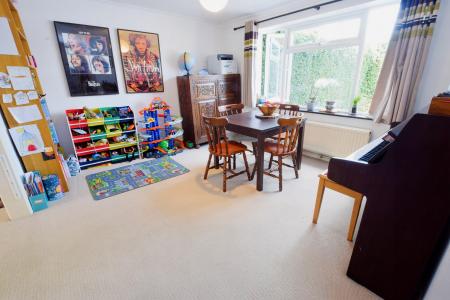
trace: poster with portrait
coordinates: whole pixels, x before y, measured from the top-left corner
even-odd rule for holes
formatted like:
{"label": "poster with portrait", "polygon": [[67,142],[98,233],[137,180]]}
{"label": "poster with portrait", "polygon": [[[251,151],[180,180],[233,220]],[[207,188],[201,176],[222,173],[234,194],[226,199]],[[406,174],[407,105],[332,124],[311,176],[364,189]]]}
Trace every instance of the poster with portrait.
{"label": "poster with portrait", "polygon": [[127,93],[145,93],[164,92],[164,87],[161,60],[161,54],[158,34],[118,29],[118,34],[124,75]]}
{"label": "poster with portrait", "polygon": [[118,94],[118,89],[110,39],[108,28],[76,24],[60,22],[54,22],[61,55],[71,96],[86,96],[97,95]]}

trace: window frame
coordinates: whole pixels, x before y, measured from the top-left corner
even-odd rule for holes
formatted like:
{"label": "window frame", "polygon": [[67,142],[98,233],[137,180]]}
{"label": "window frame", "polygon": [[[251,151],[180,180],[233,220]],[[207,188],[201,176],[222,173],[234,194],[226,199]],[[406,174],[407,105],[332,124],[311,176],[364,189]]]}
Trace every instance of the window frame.
{"label": "window frame", "polygon": [[[284,43],[281,53],[280,67],[281,71],[281,80],[278,86],[278,92],[280,99],[284,102],[289,102],[291,84],[292,62],[292,58],[295,53],[312,51],[320,49],[333,49],[356,46],[358,49],[356,66],[353,83],[351,89],[352,92],[350,100],[358,95],[362,78],[362,71],[364,59],[364,54],[366,50],[367,26],[370,10],[372,9],[397,3],[399,1],[393,0],[387,0],[374,5],[366,6],[353,11],[336,14],[326,14],[307,20],[288,25],[284,24],[260,29],[260,35],[283,31],[285,32]],[[360,25],[357,37],[334,40],[327,42],[323,42],[300,45],[292,45],[293,35],[295,31],[303,30],[341,21],[349,20],[350,19],[360,19]],[[264,92],[266,95],[268,87],[267,83],[269,79],[267,71],[267,59],[266,61]],[[258,90],[261,91],[261,78],[262,70],[258,70]],[[261,66],[262,60],[262,54],[258,58],[259,63],[256,65]],[[262,49],[262,39],[260,39],[260,49]]]}

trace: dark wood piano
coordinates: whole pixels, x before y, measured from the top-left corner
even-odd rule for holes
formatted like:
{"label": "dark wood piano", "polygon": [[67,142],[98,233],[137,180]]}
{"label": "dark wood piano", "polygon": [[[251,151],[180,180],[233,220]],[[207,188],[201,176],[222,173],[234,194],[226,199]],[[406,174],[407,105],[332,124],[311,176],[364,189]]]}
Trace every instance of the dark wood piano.
{"label": "dark wood piano", "polygon": [[419,299],[423,297],[449,239],[450,193],[450,117],[422,114],[416,114],[409,120],[394,128],[384,135],[345,159],[335,158],[331,159],[328,170],[328,177],[338,183],[365,195],[367,200],[347,273],[348,276],[385,299]]}

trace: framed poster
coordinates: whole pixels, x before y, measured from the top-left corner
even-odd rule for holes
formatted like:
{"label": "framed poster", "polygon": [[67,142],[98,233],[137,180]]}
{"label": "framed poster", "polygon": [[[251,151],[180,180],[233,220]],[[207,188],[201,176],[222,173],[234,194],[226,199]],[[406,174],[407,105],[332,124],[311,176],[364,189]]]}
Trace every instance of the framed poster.
{"label": "framed poster", "polygon": [[160,50],[159,35],[155,33],[150,33],[118,29],[118,37],[119,39],[123,70],[127,93],[145,93],[164,92],[164,88]]}
{"label": "framed poster", "polygon": [[61,55],[71,96],[86,96],[97,95],[118,94],[118,89],[111,44],[108,28],[68,23],[60,22],[54,22]]}

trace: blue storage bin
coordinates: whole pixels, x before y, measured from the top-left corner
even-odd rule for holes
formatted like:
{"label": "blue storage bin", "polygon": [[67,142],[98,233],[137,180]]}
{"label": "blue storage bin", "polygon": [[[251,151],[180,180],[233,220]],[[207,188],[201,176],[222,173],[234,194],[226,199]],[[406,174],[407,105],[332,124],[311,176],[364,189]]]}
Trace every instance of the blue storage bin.
{"label": "blue storage bin", "polygon": [[30,196],[29,199],[33,212],[37,212],[48,208],[48,201],[47,197],[45,193],[44,193],[33,196]]}

